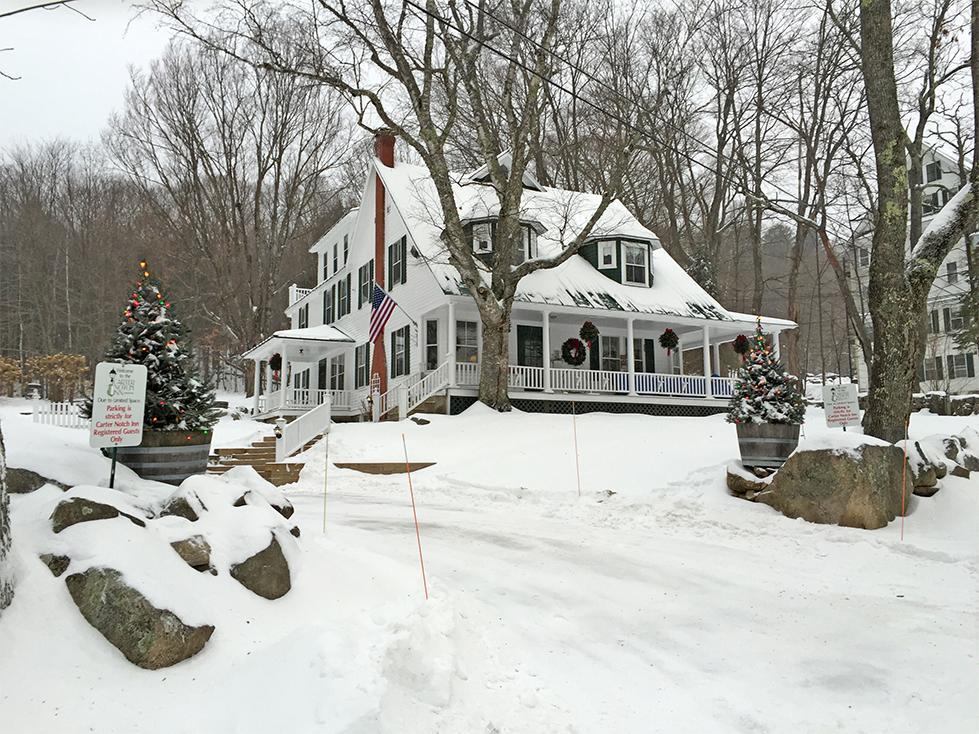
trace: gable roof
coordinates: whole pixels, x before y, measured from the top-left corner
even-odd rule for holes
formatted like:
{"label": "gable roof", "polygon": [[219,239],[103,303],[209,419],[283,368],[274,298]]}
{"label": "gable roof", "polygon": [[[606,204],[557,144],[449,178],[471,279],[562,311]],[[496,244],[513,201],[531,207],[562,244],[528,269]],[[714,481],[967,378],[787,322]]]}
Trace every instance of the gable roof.
{"label": "gable roof", "polygon": [[[582,257],[573,257],[555,268],[537,271],[523,278],[518,285],[515,301],[520,302],[731,321],[731,315],[690,277],[662,248],[656,235],[637,220],[620,201],[616,200],[606,209],[592,233],[593,238],[616,236],[646,240],[651,243],[654,286],[647,288],[619,284],[603,275]],[[392,168],[375,162],[374,169],[406,225],[412,243],[428,264],[444,293],[451,295],[466,295],[467,291],[441,242],[442,222],[441,208],[435,187],[427,168],[401,163]],[[539,191],[528,189],[522,193],[521,220],[538,222],[546,229],[538,238],[538,254],[543,257],[555,257],[583,228],[602,200],[598,195],[552,188],[543,188]],[[454,193],[461,220],[469,220],[497,216],[499,209],[497,195],[492,186],[472,182],[472,176],[458,175]]]}

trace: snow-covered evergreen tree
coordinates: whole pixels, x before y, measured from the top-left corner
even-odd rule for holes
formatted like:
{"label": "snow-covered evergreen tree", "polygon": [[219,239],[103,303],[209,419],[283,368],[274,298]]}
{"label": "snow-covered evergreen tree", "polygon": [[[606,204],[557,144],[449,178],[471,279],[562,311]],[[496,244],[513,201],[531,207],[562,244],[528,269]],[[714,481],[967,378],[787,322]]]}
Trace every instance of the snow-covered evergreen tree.
{"label": "snow-covered evergreen tree", "polygon": [[172,306],[166,297],[159,281],[151,276],[145,261],[140,263],[140,277],[129,298],[123,320],[105,357],[107,361],[140,364],[147,367],[147,383],[144,427],[149,430],[166,431],[208,431],[220,415],[215,407],[213,390],[199,378],[188,340],[188,329],[173,315]]}
{"label": "snow-covered evergreen tree", "polygon": [[727,421],[738,424],[757,423],[800,424],[804,422],[805,407],[797,378],[785,371],[764,337],[759,319],[756,325],[755,334],[751,341],[751,346],[737,375]]}

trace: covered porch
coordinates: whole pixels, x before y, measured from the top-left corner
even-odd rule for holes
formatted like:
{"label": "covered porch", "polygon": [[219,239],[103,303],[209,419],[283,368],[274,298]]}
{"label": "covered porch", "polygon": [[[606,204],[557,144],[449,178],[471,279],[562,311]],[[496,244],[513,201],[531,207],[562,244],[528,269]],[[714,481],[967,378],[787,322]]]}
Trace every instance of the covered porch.
{"label": "covered porch", "polygon": [[334,415],[358,415],[362,410],[362,400],[366,395],[365,391],[339,390],[329,388],[329,360],[342,354],[354,345],[354,338],[335,326],[319,326],[279,331],[242,355],[254,363],[252,406],[253,415],[259,419],[298,416],[324,403],[327,397],[331,398]]}
{"label": "covered porch", "polygon": [[[742,334],[753,335],[756,317],[728,312],[729,319],[703,319],[655,314],[629,314],[521,303],[514,307],[509,346],[510,359],[508,382],[513,397],[533,397],[554,400],[562,396],[591,396],[616,402],[652,402],[724,405],[732,394],[738,360],[731,350],[721,348]],[[459,299],[423,316],[419,326],[424,342],[424,370],[431,371],[446,363],[450,395],[475,394],[478,387],[482,345],[481,325],[473,303]],[[591,321],[599,331],[582,364],[569,364],[562,353],[562,345],[569,339],[578,339],[583,322]],[[762,325],[778,354],[780,332],[796,325],[783,319],[762,318]],[[669,327],[679,337],[676,349],[668,351],[659,344],[659,336]]]}

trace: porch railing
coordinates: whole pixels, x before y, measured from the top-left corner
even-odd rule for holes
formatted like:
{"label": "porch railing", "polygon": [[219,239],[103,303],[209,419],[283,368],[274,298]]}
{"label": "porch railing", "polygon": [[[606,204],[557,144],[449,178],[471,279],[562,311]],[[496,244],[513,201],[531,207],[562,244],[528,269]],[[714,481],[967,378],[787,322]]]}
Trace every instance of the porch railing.
{"label": "porch railing", "polygon": [[323,404],[329,396],[331,400],[333,412],[360,409],[363,391],[340,390],[316,390],[300,388],[288,388],[285,404],[283,406],[281,390],[276,390],[270,393],[259,396],[259,413],[269,412],[281,407],[288,410],[308,410]]}
{"label": "porch railing", "polygon": [[[550,368],[550,388],[559,392],[578,392],[620,394],[629,394],[629,377],[627,372],[565,368]],[[634,376],[635,392],[640,395],[705,397],[707,384],[704,376],[636,372]],[[518,365],[509,365],[509,388],[539,390],[544,388],[544,368]],[[478,384],[480,364],[476,363],[456,363],[456,384],[460,386],[473,386]],[[717,398],[729,398],[733,391],[733,378],[711,377],[711,396]]]}

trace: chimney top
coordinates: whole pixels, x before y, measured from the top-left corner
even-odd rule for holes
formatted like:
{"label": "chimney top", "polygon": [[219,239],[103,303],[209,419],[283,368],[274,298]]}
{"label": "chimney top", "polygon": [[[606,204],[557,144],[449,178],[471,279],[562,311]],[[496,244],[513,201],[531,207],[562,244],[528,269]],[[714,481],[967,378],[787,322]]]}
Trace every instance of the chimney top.
{"label": "chimney top", "polygon": [[393,131],[387,128],[378,128],[374,134],[374,150],[376,158],[385,166],[390,167],[394,167],[394,158],[395,136]]}

